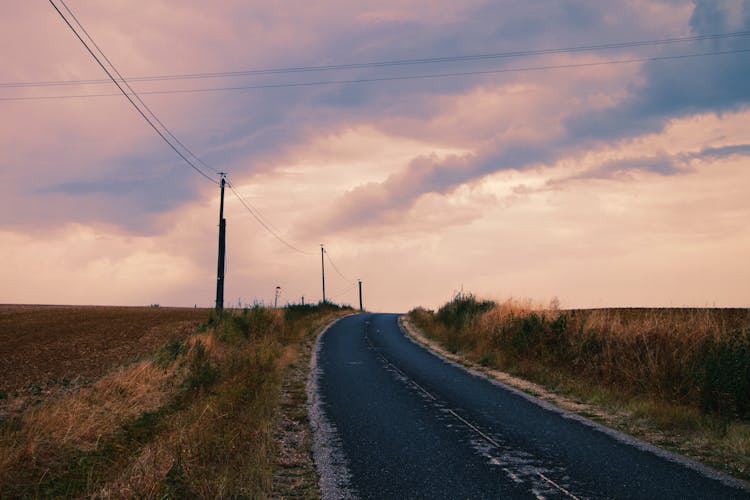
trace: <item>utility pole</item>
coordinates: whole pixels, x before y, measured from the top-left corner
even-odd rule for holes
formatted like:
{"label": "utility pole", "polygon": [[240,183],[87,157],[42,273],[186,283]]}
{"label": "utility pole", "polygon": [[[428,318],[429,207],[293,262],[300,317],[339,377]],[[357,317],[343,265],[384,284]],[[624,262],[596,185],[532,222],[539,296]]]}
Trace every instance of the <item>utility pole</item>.
{"label": "utility pole", "polygon": [[358,280],[359,290],[359,309],[362,313],[363,310],[362,293],[362,281],[360,280]]}
{"label": "utility pole", "polygon": [[322,280],[322,300],[324,304],[326,303],[325,288],[325,277],[324,256],[324,246],[325,245],[321,244],[321,258]]}
{"label": "utility pole", "polygon": [[225,181],[226,173],[220,172],[221,177],[220,186],[220,200],[219,223],[219,233],[218,256],[217,274],[216,307],[216,311],[222,311],[224,302],[224,285],[226,238],[226,221],[223,216]]}

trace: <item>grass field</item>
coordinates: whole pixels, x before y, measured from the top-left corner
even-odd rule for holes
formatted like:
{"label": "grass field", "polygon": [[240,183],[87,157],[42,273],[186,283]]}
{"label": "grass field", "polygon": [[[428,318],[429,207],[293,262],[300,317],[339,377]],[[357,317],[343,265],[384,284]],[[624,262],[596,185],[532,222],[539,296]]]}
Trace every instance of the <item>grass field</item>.
{"label": "grass field", "polygon": [[317,496],[315,472],[309,458],[309,439],[304,408],[304,377],[310,345],[321,327],[347,311],[334,306],[291,307],[277,310],[258,307],[216,315],[205,310],[154,308],[7,307],[2,311],[2,331],[8,342],[3,347],[13,360],[3,360],[4,413],[0,415],[0,497],[247,497],[288,496],[294,487],[311,497]]}
{"label": "grass field", "polygon": [[460,295],[436,311],[417,309],[410,312],[409,318],[428,337],[439,343],[447,352],[459,355],[478,366],[495,369],[533,381],[552,391],[603,409],[601,413],[617,414],[617,418],[607,418],[608,423],[660,445],[692,456],[743,479],[750,479],[750,309],[642,308],[579,310],[560,310],[534,306],[531,302],[509,301],[497,303]]}

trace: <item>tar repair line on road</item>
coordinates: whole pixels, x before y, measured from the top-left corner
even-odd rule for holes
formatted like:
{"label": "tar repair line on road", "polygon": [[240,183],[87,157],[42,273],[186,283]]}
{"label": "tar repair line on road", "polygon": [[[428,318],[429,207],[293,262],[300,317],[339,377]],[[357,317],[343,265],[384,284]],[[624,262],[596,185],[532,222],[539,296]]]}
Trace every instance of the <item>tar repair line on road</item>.
{"label": "tar repair line on road", "polygon": [[[367,327],[370,324],[366,322],[365,327],[365,338],[368,346],[385,365],[397,373],[412,386],[432,400],[437,402],[439,399],[428,391],[418,383],[412,379],[380,353],[372,343],[367,332]],[[502,451],[502,446],[496,441],[485,433],[475,425],[450,408],[446,407],[445,410],[461,422],[471,429],[483,439],[499,451]],[[577,500],[581,500],[577,496],[547,477],[542,473],[537,471],[537,475],[543,480],[570,498]],[[511,476],[514,474],[506,468],[502,469]]]}

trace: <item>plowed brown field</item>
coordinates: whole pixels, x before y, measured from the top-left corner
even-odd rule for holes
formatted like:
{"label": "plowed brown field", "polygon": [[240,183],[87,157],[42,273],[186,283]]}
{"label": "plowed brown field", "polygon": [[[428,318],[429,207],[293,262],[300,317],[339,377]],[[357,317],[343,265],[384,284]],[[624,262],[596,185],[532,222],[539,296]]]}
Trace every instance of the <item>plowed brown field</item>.
{"label": "plowed brown field", "polygon": [[14,394],[44,391],[46,387],[64,385],[73,380],[97,378],[113,368],[152,351],[164,343],[186,336],[208,317],[208,309],[147,307],[47,306],[0,305],[0,391],[10,397]]}

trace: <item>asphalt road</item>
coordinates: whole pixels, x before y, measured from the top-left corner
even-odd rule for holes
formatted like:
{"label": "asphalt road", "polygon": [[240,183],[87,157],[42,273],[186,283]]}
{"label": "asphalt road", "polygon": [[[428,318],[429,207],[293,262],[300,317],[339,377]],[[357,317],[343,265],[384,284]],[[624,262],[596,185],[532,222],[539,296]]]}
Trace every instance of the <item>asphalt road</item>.
{"label": "asphalt road", "polygon": [[713,499],[750,498],[748,493],[723,475],[544,404],[529,396],[474,375],[434,355],[405,337],[394,314],[363,314],[342,318],[322,335],[313,362],[316,373],[308,389],[313,400],[311,415],[315,433],[315,452],[324,498],[356,497],[365,498],[576,498]]}

